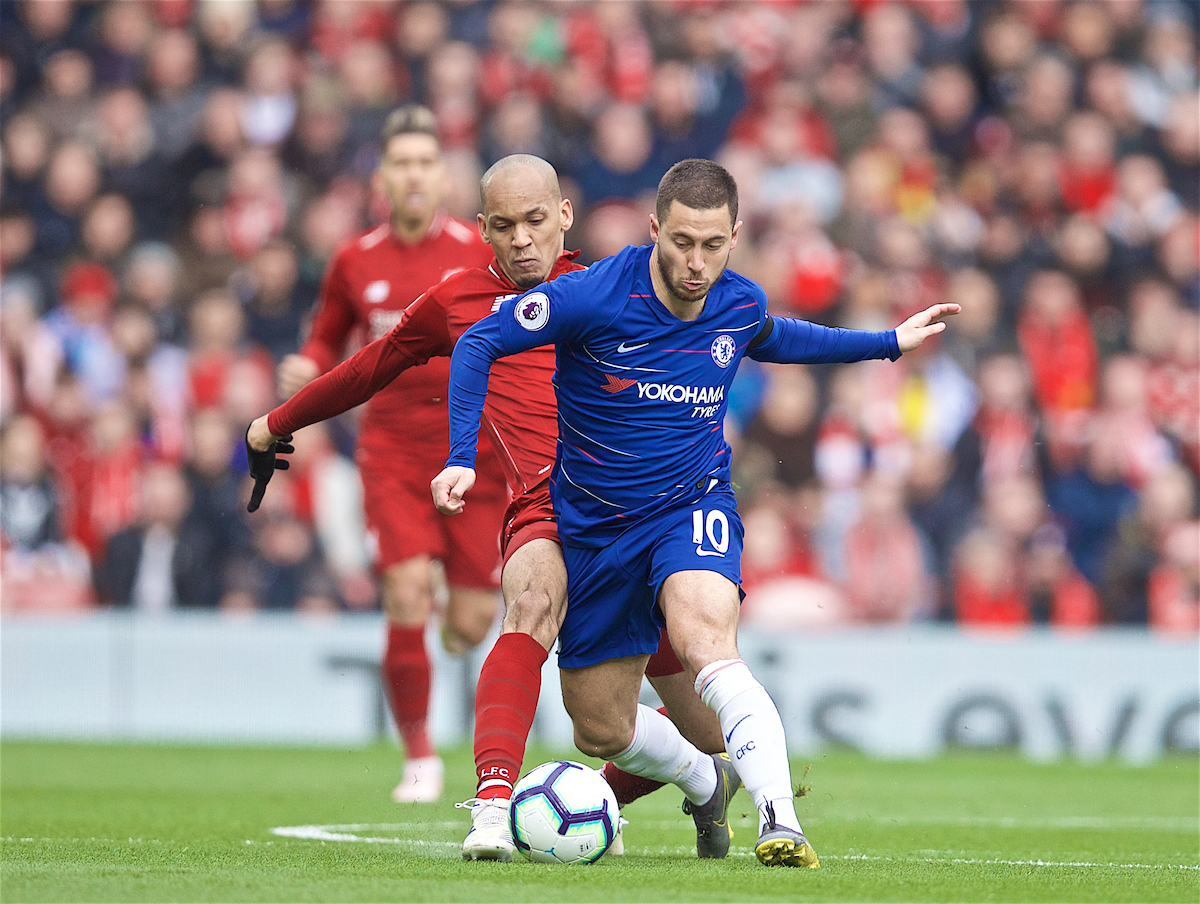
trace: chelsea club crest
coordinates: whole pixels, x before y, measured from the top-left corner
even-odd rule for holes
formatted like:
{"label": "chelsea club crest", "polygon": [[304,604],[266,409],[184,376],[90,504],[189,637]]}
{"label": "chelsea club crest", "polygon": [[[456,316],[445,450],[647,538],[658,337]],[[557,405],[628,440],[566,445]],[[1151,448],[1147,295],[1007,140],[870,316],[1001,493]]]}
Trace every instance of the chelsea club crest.
{"label": "chelsea club crest", "polygon": [[734,338],[727,334],[722,334],[713,341],[710,349],[713,360],[720,368],[726,368],[733,361],[736,351],[736,344]]}

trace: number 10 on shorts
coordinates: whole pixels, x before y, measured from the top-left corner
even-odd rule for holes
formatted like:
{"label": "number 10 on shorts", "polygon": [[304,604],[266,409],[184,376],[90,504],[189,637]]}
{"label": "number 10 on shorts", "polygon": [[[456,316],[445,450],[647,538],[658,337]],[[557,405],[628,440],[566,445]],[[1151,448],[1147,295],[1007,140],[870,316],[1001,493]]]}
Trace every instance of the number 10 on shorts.
{"label": "number 10 on shorts", "polygon": [[[696,545],[696,555],[701,556],[724,556],[729,547],[730,537],[728,521],[724,512],[718,509],[710,510],[706,515],[702,509],[692,511],[693,541]],[[704,543],[706,538],[711,549],[706,549]]]}

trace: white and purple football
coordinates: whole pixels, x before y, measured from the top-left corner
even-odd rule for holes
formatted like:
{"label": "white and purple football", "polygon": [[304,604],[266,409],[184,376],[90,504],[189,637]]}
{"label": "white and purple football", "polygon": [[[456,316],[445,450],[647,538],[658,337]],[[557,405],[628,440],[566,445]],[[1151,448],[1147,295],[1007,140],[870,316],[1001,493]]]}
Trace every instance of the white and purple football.
{"label": "white and purple football", "polygon": [[515,786],[509,814],[511,832],[516,848],[532,861],[546,863],[594,863],[605,853],[613,842],[618,825],[618,805],[613,791],[599,772],[583,764],[567,761],[555,761],[543,764],[529,771]]}

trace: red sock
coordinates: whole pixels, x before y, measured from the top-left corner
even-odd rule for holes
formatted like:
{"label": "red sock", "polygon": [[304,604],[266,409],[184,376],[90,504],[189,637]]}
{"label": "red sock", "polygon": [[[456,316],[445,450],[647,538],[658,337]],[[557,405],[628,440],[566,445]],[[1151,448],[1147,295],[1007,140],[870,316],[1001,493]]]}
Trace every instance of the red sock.
{"label": "red sock", "polygon": [[[664,782],[633,775],[620,769],[613,762],[606,762],[601,771],[603,776],[613,790],[619,807],[623,808],[628,804],[664,786]],[[660,707],[658,711],[667,716],[666,707]]]}
{"label": "red sock", "polygon": [[548,656],[547,651],[531,635],[523,633],[507,633],[501,635],[484,662],[476,691],[474,747],[478,784],[477,796],[481,798],[510,798],[520,770],[540,691],[541,669]]}
{"label": "red sock", "polygon": [[381,668],[381,675],[396,725],[405,745],[406,754],[409,759],[434,756],[436,752],[429,737],[427,719],[430,695],[431,669],[424,642],[425,627],[410,627],[389,623],[386,649]]}

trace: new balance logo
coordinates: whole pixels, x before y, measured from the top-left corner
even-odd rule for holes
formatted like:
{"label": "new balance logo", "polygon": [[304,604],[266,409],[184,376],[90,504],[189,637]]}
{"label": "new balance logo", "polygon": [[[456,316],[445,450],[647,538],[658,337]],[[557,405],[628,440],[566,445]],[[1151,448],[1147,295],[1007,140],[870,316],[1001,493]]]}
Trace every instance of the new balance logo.
{"label": "new balance logo", "polygon": [[606,392],[615,394],[624,390],[634,385],[638,382],[636,379],[626,379],[617,377],[611,374],[606,374],[606,382],[602,387]]}

